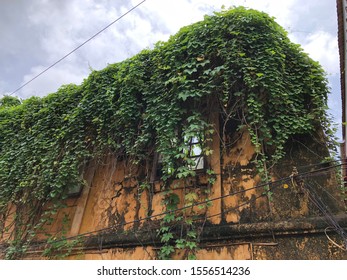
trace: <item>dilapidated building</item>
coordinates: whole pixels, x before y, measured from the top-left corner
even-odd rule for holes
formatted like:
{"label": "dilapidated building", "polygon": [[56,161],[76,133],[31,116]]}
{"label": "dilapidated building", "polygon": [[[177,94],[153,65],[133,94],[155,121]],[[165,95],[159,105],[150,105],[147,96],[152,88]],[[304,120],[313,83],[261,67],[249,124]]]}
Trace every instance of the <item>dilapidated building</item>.
{"label": "dilapidated building", "polygon": [[331,156],[332,143],[325,108],[328,92],[323,69],[286,38],[286,32],[264,13],[242,8],[236,8],[206,17],[203,21],[184,28],[166,43],[160,43],[152,50],[147,50],[128,60],[91,73],[81,86],[69,85],[42,99],[32,98],[19,105],[2,106],[0,113],[1,165],[0,177],[2,200],[1,247],[2,257],[15,258],[124,259],[346,259],[345,247],[347,219],[341,186],[341,164]]}

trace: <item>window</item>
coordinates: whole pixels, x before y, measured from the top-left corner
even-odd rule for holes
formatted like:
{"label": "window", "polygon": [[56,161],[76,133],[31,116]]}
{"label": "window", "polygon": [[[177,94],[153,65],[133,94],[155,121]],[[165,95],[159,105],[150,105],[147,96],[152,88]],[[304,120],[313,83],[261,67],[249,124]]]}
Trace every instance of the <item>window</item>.
{"label": "window", "polygon": [[205,165],[204,158],[202,151],[201,142],[198,137],[190,137],[188,141],[188,148],[187,155],[189,160],[188,165],[189,169],[192,170],[200,170],[204,169]]}
{"label": "window", "polygon": [[160,153],[156,152],[154,153],[153,166],[150,182],[159,181],[163,174],[163,163],[162,156]]}
{"label": "window", "polygon": [[[188,164],[188,170],[195,171],[204,170],[206,165],[205,158],[203,154],[202,147],[202,140],[198,137],[194,136],[194,137],[185,138],[185,147],[182,152],[183,157],[185,157]],[[169,176],[173,174],[173,167],[167,166],[165,171],[164,168],[163,157],[160,153],[156,152],[154,153],[153,162],[151,176],[150,181],[152,183],[161,179],[164,174]]]}
{"label": "window", "polygon": [[69,187],[68,185],[67,192],[67,197],[75,197],[79,196],[82,190],[82,185],[70,185]]}
{"label": "window", "polygon": [[150,181],[150,182],[154,183],[153,182],[161,180],[161,179],[165,174],[167,175],[171,173],[172,173],[172,169],[168,167],[167,170],[164,170],[163,155],[157,152],[154,152],[154,155],[152,169]]}

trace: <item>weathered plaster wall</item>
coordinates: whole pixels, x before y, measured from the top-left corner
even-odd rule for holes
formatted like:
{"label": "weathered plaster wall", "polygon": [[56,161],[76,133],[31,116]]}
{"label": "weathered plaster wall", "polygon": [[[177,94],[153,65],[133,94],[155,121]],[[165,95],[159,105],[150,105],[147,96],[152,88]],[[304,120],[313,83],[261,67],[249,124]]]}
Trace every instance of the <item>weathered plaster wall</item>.
{"label": "weathered plaster wall", "polygon": [[[216,181],[211,187],[204,176],[200,176],[187,182],[177,181],[173,183],[178,188],[174,191],[180,196],[182,202],[180,206],[184,206],[184,196],[187,190],[196,192],[200,200],[223,197],[223,199],[213,201],[212,207],[200,209],[194,206],[195,212],[207,217],[206,221],[201,221],[204,228],[201,237],[200,247],[196,255],[198,259],[347,259],[346,253],[334,246],[325,235],[324,230],[326,226],[323,219],[319,218],[320,222],[308,220],[318,215],[307,202],[307,198],[296,194],[290,183],[277,185],[271,201],[265,196],[259,197],[264,193],[264,188],[252,188],[261,182],[253,163],[255,152],[248,133],[241,131],[232,145],[226,149],[220,147],[219,136],[214,138],[212,144],[213,153],[208,159],[208,165],[216,172]],[[135,166],[126,166],[124,162],[110,156],[98,162],[94,162],[87,167],[85,174],[87,184],[80,197],[68,199],[67,206],[55,216],[52,224],[46,227],[50,233],[61,233],[63,217],[68,217],[69,222],[64,225],[70,229],[69,236],[93,232],[94,236],[83,250],[77,250],[68,258],[73,259],[155,259],[161,245],[156,230],[161,216],[157,216],[166,210],[162,202],[164,193],[160,187],[160,182],[156,182],[150,189],[140,190],[136,175],[142,171]],[[321,144],[299,139],[288,147],[290,152],[288,157],[279,164],[280,168],[274,169],[271,180],[275,181],[279,178],[289,176],[293,166],[300,166],[318,162],[326,150]],[[333,196],[338,197],[335,180],[329,174],[316,178]],[[330,206],[337,215],[344,206],[330,200]],[[185,251],[180,251],[172,258],[177,259],[185,258]],[[331,235],[335,241],[341,244],[339,236]],[[347,224],[346,216],[342,216],[340,222]],[[27,258],[40,257],[34,253]],[[103,229],[109,229],[109,231],[96,232]],[[190,208],[184,214],[190,215]],[[148,220],[144,219],[149,216],[155,216]],[[232,194],[241,190],[240,194]],[[205,190],[210,190],[209,196]],[[310,150],[316,151],[313,155]]]}
{"label": "weathered plaster wall", "polygon": [[[214,141],[214,154],[207,160],[218,176],[216,182],[211,188],[211,194],[209,198],[223,196],[247,189],[251,190],[235,195],[227,196],[206,210],[195,210],[213,217],[206,220],[213,230],[213,224],[218,225],[228,224],[233,225],[250,225],[247,235],[243,230],[238,236],[220,237],[205,240],[197,253],[197,259],[346,259],[346,254],[332,245],[325,236],[323,227],[317,230],[311,225],[304,230],[287,230],[292,226],[283,226],[283,235],[280,226],[275,233],[271,229],[271,223],[285,222],[289,219],[314,217],[318,214],[308,206],[307,198],[296,194],[291,186],[285,186],[281,183],[273,192],[273,200],[269,200],[266,196],[259,198],[264,192],[264,188],[250,189],[260,183],[260,177],[255,173],[253,162],[255,151],[247,132],[242,132],[233,146],[219,157],[219,142]],[[135,167],[126,166],[121,162],[109,157],[96,168],[79,233],[84,233],[101,229],[113,227],[117,232],[139,230],[138,236],[140,244],[143,237],[140,230],[144,225],[148,226],[148,221],[142,220],[149,215],[157,215],[166,210],[162,202],[163,194],[157,182],[152,190],[139,191],[139,187],[135,177],[130,175],[137,172]],[[157,247],[145,245],[141,246],[129,245],[112,248],[105,249],[102,245],[99,250],[91,249],[78,257],[88,259],[154,259],[160,244],[156,239]],[[303,147],[311,143],[302,143],[291,147],[291,158],[284,161],[281,169],[275,170],[272,180],[290,175],[294,165],[310,163],[312,158],[310,152],[305,153]],[[323,176],[320,180],[334,196],[339,191],[333,187],[332,177]],[[178,187],[175,191],[183,200],[185,191],[180,182],[175,182]],[[259,232],[258,222],[265,222],[267,228],[263,229],[263,233]],[[311,144],[312,148],[319,152],[320,144]],[[184,251],[175,255],[176,259],[184,258]],[[202,196],[201,190],[196,188],[197,195]],[[200,178],[199,183],[206,183],[205,178]],[[127,243],[127,236],[125,235],[123,245]],[[267,237],[262,237],[264,232],[268,232]],[[135,219],[141,222],[132,223]],[[154,231],[151,237],[157,236]],[[221,244],[220,240],[228,240]],[[156,216],[153,221],[161,218]],[[192,187],[197,182],[191,182]],[[298,228],[304,227],[298,223]],[[318,158],[312,161],[317,162]]]}

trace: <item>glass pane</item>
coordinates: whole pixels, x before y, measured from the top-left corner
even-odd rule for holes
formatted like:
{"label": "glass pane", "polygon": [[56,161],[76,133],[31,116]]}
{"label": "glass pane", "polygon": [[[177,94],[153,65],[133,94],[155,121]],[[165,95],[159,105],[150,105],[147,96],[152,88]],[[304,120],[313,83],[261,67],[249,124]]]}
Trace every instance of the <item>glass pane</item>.
{"label": "glass pane", "polygon": [[203,169],[204,167],[204,162],[203,157],[195,157],[190,159],[192,160],[196,163],[194,165],[190,165],[189,168],[191,170],[196,170]]}
{"label": "glass pane", "polygon": [[81,192],[82,186],[78,185],[70,185],[69,187],[68,185],[67,195],[70,196],[78,195]]}
{"label": "glass pane", "polygon": [[202,150],[199,144],[193,144],[195,145],[191,145],[191,151],[190,156],[197,156],[201,155],[202,151]]}
{"label": "glass pane", "polygon": [[199,141],[198,137],[194,136],[195,137],[191,137],[190,142],[191,144],[195,144],[199,143]]}

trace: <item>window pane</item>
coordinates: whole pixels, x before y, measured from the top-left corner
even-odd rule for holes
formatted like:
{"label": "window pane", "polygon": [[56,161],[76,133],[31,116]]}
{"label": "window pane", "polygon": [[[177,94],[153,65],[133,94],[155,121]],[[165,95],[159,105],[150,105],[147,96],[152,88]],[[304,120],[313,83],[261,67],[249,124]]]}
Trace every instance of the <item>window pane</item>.
{"label": "window pane", "polygon": [[82,189],[82,186],[78,185],[71,185],[68,187],[67,194],[69,196],[74,196],[79,195]]}
{"label": "window pane", "polygon": [[198,137],[194,136],[195,137],[191,137],[190,140],[190,144],[195,144],[199,143],[199,141]]}
{"label": "window pane", "polygon": [[204,169],[204,161],[202,156],[198,157],[191,158],[195,163],[191,165],[189,165],[189,169],[191,170],[195,170]]}
{"label": "window pane", "polygon": [[190,156],[197,156],[201,155],[202,151],[201,146],[198,144],[193,144],[195,145],[191,145],[191,151]]}

